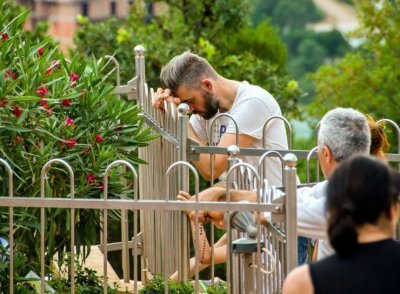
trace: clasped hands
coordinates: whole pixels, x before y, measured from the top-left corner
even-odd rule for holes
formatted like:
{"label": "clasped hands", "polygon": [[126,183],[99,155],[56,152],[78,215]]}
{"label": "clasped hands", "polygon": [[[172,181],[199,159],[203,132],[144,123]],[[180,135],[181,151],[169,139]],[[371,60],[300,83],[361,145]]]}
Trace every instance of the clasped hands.
{"label": "clasped hands", "polygon": [[[224,215],[225,215],[223,211],[198,211],[199,221],[201,223],[212,221],[213,222],[219,227],[224,227]],[[195,201],[195,196],[192,196],[188,193],[184,191],[180,191],[177,197],[177,200],[184,201]],[[195,211],[186,211],[186,213],[191,220],[194,221],[195,219]],[[213,199],[207,199],[206,195],[201,195],[203,196],[202,198],[199,194],[199,200],[204,201],[213,201]]]}

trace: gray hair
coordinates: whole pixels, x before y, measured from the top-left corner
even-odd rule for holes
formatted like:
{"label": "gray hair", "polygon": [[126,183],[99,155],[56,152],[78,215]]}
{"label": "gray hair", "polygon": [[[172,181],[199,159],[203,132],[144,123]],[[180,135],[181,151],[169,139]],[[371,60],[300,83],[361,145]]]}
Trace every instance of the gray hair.
{"label": "gray hair", "polygon": [[331,151],[334,159],[339,162],[348,158],[356,154],[368,154],[370,149],[371,137],[370,129],[366,117],[358,111],[351,108],[337,108],[328,112],[327,112],[321,121],[318,136],[318,145],[321,146],[326,145]]}
{"label": "gray hair", "polygon": [[174,94],[180,86],[184,86],[190,89],[196,89],[200,87],[200,83],[202,78],[207,77],[211,77],[216,78],[217,74],[213,67],[203,58],[199,56],[188,51],[186,51],[170,60],[170,62],[162,68],[160,75],[160,79],[164,87],[170,89]]}

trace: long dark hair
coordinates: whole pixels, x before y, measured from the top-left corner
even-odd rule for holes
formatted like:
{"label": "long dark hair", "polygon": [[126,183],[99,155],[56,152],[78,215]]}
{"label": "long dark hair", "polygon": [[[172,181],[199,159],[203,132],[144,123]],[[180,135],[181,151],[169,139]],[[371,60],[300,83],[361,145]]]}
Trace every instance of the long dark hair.
{"label": "long dark hair", "polygon": [[328,220],[328,234],[331,244],[339,255],[346,256],[353,254],[358,244],[357,237],[356,227],[368,223],[374,224],[383,213],[388,213],[392,204],[398,200],[399,191],[398,186],[398,174],[390,170],[387,165],[380,160],[365,156],[357,156],[340,164],[328,183],[326,208],[329,213]]}

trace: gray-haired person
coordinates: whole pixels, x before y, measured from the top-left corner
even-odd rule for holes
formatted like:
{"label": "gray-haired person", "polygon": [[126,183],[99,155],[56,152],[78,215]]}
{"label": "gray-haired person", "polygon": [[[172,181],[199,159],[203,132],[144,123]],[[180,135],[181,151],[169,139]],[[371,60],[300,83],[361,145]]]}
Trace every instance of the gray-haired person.
{"label": "gray-haired person", "polygon": [[[334,252],[325,240],[327,237],[326,231],[327,227],[327,223],[324,206],[325,206],[327,181],[341,162],[346,159],[358,154],[366,155],[369,154],[371,136],[370,131],[366,117],[358,111],[350,108],[337,108],[326,113],[321,122],[318,137],[318,149],[317,153],[322,172],[327,180],[316,184],[312,187],[299,188],[297,191],[297,231],[299,235],[311,238],[320,239],[318,250],[318,260]],[[203,191],[199,195],[200,201],[221,201],[225,200],[225,188],[214,187]],[[248,200],[256,203],[256,193],[247,191],[231,190],[230,195],[232,201]],[[208,212],[204,211],[200,213],[200,221],[208,220]],[[271,215],[268,211],[262,218],[263,222],[271,222]]]}
{"label": "gray-haired person", "polygon": [[[177,104],[182,103],[187,103],[192,113],[189,128],[189,137],[197,141],[203,146],[210,142],[221,147],[227,147],[236,143],[236,133],[234,124],[229,118],[223,117],[215,125],[214,138],[210,138],[209,130],[210,120],[218,113],[229,113],[237,123],[239,130],[239,147],[262,148],[262,131],[265,121],[272,116],[281,114],[281,109],[276,101],[269,92],[257,86],[251,85],[245,81],[241,82],[225,78],[218,74],[212,66],[203,58],[190,52],[185,52],[173,58],[162,70],[160,76],[161,81],[165,89],[159,88],[153,100],[153,107],[163,110],[163,100],[173,101]],[[281,150],[288,148],[286,131],[282,121],[274,119],[268,126],[265,133],[266,139],[266,148],[270,149]],[[281,169],[279,160],[273,157],[267,167],[267,179],[270,185],[281,186]],[[193,162],[197,169],[205,179],[210,180],[210,155],[201,153],[199,160]],[[220,154],[214,156],[214,179],[219,177],[227,170],[227,155]],[[256,168],[258,164],[258,158],[253,156],[243,156],[242,160],[249,163]]]}

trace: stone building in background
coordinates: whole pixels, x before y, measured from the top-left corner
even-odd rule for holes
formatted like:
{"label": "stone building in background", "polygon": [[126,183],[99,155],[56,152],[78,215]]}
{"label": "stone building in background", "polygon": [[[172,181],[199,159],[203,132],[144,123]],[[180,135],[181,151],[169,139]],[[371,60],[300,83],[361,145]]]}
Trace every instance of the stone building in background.
{"label": "stone building in background", "polygon": [[74,31],[78,28],[77,15],[81,15],[87,17],[93,21],[98,21],[113,16],[120,18],[125,18],[129,12],[129,7],[135,0],[17,0],[16,2],[32,9],[32,12],[26,25],[27,29],[32,29],[40,21],[47,21],[49,24],[49,34],[51,35],[60,42],[60,47],[64,50],[73,46],[72,38]]}

